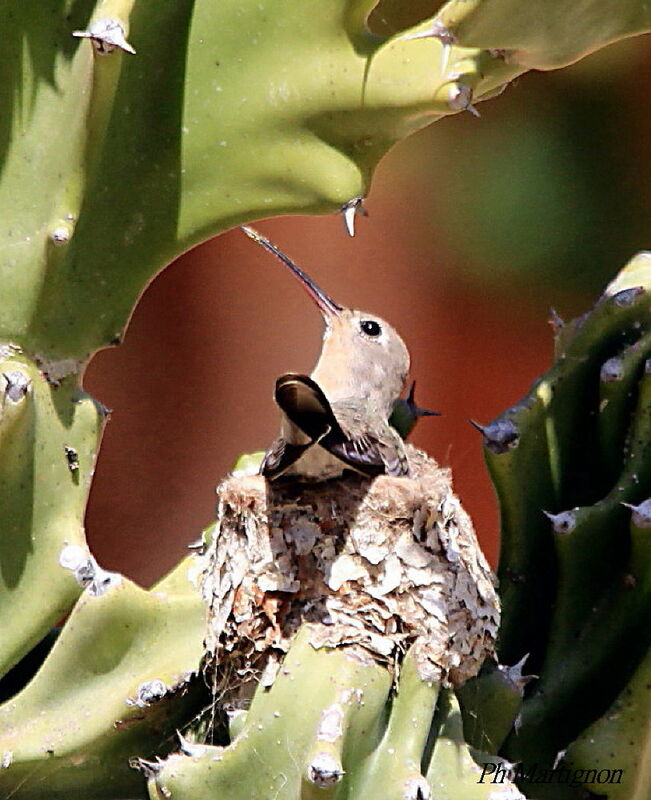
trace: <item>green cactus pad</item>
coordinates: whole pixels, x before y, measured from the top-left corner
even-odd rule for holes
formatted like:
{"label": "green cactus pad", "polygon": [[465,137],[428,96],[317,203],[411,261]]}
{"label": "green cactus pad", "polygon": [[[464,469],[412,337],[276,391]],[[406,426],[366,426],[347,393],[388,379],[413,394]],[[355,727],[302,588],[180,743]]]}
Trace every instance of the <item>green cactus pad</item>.
{"label": "green cactus pad", "polygon": [[604,480],[611,484],[615,483],[625,461],[626,439],[632,415],[635,411],[636,385],[644,368],[645,361],[651,357],[651,331],[617,355],[602,364],[600,376],[599,411],[598,431],[600,447],[600,462],[604,476]]}
{"label": "green cactus pad", "polygon": [[490,662],[486,662],[479,675],[469,680],[457,690],[457,695],[463,711],[465,740],[477,751],[487,753],[498,753],[505,739],[511,731],[522,706],[524,694],[524,686],[533,678],[522,675],[523,663],[508,667]]}
{"label": "green cactus pad", "polygon": [[[225,796],[232,800],[266,797],[347,800],[369,796],[386,800],[418,800],[425,797],[456,798],[461,793],[472,800],[497,798],[495,786],[477,784],[482,769],[474,762],[463,737],[460,712],[453,692],[446,690],[439,701],[439,684],[422,681],[411,654],[405,656],[393,698],[390,691],[392,681],[389,669],[371,663],[354,648],[312,649],[308,625],[299,633],[270,688],[259,687],[235,739],[226,748],[182,741],[182,749],[158,765],[148,765],[150,800],[172,797],[179,800]],[[512,800],[522,797],[508,781],[504,786]]]}
{"label": "green cactus pad", "polygon": [[457,698],[449,689],[442,693],[433,726],[437,731],[427,775],[435,800],[456,800],[460,797],[469,800],[526,800],[508,778],[504,778],[497,786],[491,780],[490,769],[487,765],[479,766],[473,758],[464,738],[462,718]]}
{"label": "green cactus pad", "polygon": [[83,516],[104,415],[96,403],[67,380],[58,386],[48,383],[41,371],[22,354],[0,346],[0,518],[2,522],[0,541],[0,675],[16,663],[70,609],[81,592],[81,588],[72,575],[60,565],[61,554],[67,546],[85,547]]}
{"label": "green cactus pad", "polygon": [[[205,606],[187,578],[188,561],[148,593],[119,575],[97,571],[70,616],[40,671],[24,690],[0,707],[0,752],[7,768],[0,770],[0,791],[18,799],[95,797],[113,800],[144,796],[144,778],[130,766],[130,759],[139,756],[146,758],[172,750],[177,742],[175,730],[187,723],[207,696],[200,679],[187,686],[190,677],[198,671],[203,653]],[[174,586],[184,590],[174,593],[170,591]]]}
{"label": "green cactus pad", "polygon": [[149,781],[150,797],[157,799],[172,796],[178,800],[225,796],[232,800],[266,797],[329,797],[329,791],[318,788],[316,784],[332,782],[338,793],[349,779],[346,770],[361,762],[371,754],[380,737],[384,721],[385,705],[391,686],[391,677],[389,671],[355,654],[354,650],[316,650],[309,644],[309,632],[305,628],[295,641],[270,689],[259,687],[239,736],[226,748],[198,745],[190,752],[174,754],[161,764]]}
{"label": "green cactus pad", "polygon": [[[210,0],[112,0],[93,8],[91,3],[12,4],[0,12],[0,25],[8,42],[30,42],[24,58],[18,48],[4,57],[0,85],[0,121],[6,130],[22,131],[8,140],[2,153],[0,248],[0,335],[45,360],[86,360],[93,351],[118,339],[137,299],[151,278],[167,263],[194,244],[243,221],[285,213],[336,212],[347,202],[366,193],[376,163],[395,142],[443,115],[459,112],[457,84],[436,68],[438,43],[380,39],[369,34],[364,23],[373,2],[292,0],[280,10],[274,2],[215,3]],[[521,71],[477,50],[455,49],[453,61],[477,99],[495,90]],[[122,25],[132,52],[98,53],[92,29],[107,18]]]}
{"label": "green cactus pad", "polygon": [[567,3],[560,0],[529,0],[525,4],[519,0],[451,0],[440,11],[437,18],[449,31],[458,43],[468,46],[506,50],[508,60],[525,66],[530,69],[552,69],[570,64],[593,51],[615,41],[651,30],[651,8],[640,0],[619,0],[615,5],[609,0],[587,0],[575,3]]}
{"label": "green cactus pad", "polygon": [[[629,682],[609,709],[595,722],[586,729],[576,741],[568,748],[565,759],[575,769],[592,773],[594,779],[586,782],[585,787],[599,796],[606,796],[611,800],[643,800],[651,795],[651,776],[649,769],[651,754],[651,699],[650,695],[651,679],[651,653],[648,653]],[[646,537],[650,536],[647,528]]]}
{"label": "green cactus pad", "polygon": [[350,770],[350,782],[347,796],[351,798],[382,797],[388,800],[416,800],[430,791],[423,772],[429,735],[440,689],[439,683],[425,682],[420,678],[416,664],[408,653],[401,667],[400,677],[387,726],[382,738],[372,754],[366,761],[359,761],[354,769]]}

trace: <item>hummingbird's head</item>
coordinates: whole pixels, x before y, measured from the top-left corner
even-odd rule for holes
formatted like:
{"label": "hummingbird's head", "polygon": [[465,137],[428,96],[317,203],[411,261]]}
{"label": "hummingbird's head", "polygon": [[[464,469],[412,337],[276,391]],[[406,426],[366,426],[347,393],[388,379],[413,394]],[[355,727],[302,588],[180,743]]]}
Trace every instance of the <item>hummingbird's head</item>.
{"label": "hummingbird's head", "polygon": [[368,400],[375,410],[389,415],[395,401],[402,391],[410,367],[410,358],[406,345],[395,329],[382,319],[366,312],[346,308],[338,304],[322,291],[306,273],[265,237],[247,226],[242,226],[242,230],[252,239],[279,258],[290,270],[319,309],[325,321],[325,328],[322,351],[312,376],[330,400],[356,396]]}
{"label": "hummingbird's head", "polygon": [[[347,393],[365,396],[380,410],[389,412],[404,386],[410,366],[410,357],[406,345],[396,330],[381,317],[359,310],[342,308],[333,312],[322,311],[326,324],[322,352],[312,377],[320,383],[338,384],[336,394],[341,397]],[[328,386],[321,385],[328,396]]]}

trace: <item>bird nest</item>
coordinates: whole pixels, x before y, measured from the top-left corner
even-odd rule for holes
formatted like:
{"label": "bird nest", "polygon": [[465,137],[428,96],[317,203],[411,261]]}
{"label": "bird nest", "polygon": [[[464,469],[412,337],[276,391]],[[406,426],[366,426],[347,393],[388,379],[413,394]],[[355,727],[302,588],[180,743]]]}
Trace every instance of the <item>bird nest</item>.
{"label": "bird nest", "polygon": [[458,685],[476,674],[485,657],[492,654],[499,622],[499,607],[492,574],[478,546],[472,523],[452,490],[450,472],[409,445],[410,477],[381,476],[371,479],[349,473],[340,479],[315,484],[271,483],[259,476],[230,476],[218,486],[218,513],[211,541],[202,560],[202,591],[210,612],[206,647],[226,692],[254,679],[268,685],[299,627],[307,623],[314,648],[349,648],[357,657],[383,662],[392,669],[412,644],[422,680]]}

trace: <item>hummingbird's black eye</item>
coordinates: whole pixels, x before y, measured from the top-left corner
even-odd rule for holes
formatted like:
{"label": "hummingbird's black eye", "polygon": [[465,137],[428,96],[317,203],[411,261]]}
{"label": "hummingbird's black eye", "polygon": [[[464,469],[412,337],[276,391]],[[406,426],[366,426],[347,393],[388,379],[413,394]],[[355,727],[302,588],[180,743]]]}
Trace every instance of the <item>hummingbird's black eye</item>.
{"label": "hummingbird's black eye", "polygon": [[372,320],[361,320],[360,327],[362,332],[369,336],[374,337],[381,335],[382,331],[381,326],[376,321]]}

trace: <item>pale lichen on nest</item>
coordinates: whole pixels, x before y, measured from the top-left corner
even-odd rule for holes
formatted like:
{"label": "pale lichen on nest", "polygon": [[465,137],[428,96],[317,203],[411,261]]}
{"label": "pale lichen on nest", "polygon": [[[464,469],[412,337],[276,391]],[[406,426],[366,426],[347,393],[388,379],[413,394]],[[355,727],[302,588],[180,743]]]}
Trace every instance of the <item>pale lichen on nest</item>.
{"label": "pale lichen on nest", "polygon": [[380,476],[371,480],[352,474],[320,484],[270,484],[259,476],[229,477],[218,486],[218,509],[213,538],[203,559],[202,590],[209,609],[207,648],[225,681],[234,685],[256,677],[264,668],[267,682],[272,682],[274,671],[301,623],[310,623],[310,641],[314,647],[348,647],[353,654],[394,665],[413,643],[422,680],[459,684],[476,674],[485,657],[492,654],[499,621],[499,608],[492,575],[478,546],[471,521],[452,490],[450,473],[409,445],[410,477]]}

